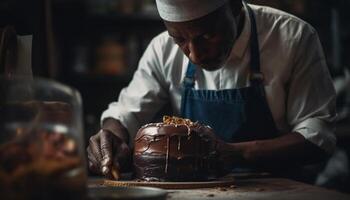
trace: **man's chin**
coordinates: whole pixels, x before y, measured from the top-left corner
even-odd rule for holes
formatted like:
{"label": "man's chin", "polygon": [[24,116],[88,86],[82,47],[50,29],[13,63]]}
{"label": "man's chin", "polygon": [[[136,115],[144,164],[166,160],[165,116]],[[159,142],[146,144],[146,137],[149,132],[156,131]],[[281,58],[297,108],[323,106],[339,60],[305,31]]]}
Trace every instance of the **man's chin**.
{"label": "man's chin", "polygon": [[217,70],[221,68],[221,66],[204,66],[200,65],[198,66],[207,71],[213,71]]}
{"label": "man's chin", "polygon": [[214,63],[203,64],[199,64],[198,66],[207,71],[213,71],[217,70],[221,68],[223,64],[219,62],[214,62],[216,63],[212,62]]}

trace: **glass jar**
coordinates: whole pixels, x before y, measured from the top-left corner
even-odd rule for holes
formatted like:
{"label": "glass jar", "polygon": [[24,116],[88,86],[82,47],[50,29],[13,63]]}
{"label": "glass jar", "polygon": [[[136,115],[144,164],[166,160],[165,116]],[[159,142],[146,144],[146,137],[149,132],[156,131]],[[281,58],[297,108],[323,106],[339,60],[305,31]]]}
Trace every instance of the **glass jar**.
{"label": "glass jar", "polygon": [[42,79],[27,79],[22,77],[10,80],[4,78],[0,78],[0,189],[1,199],[81,199],[85,198],[86,182],[87,178],[86,174],[85,159],[83,148],[82,109],[82,104],[80,95],[76,90],[64,85],[50,80]]}

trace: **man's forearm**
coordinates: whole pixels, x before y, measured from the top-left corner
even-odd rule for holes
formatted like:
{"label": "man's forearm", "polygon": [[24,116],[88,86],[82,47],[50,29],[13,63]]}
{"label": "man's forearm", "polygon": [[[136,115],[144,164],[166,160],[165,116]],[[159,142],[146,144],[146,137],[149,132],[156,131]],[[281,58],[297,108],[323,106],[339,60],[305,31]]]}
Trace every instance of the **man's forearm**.
{"label": "man's forearm", "polygon": [[124,142],[128,144],[129,140],[129,135],[127,129],[117,120],[112,118],[108,118],[103,121],[102,129],[107,130],[111,132],[115,135],[122,139]]}
{"label": "man's forearm", "polygon": [[304,164],[316,162],[321,160],[327,155],[320,148],[306,140],[303,136],[298,133],[290,133],[273,139],[252,141],[239,143],[229,143],[227,147],[231,153],[230,157],[234,160],[251,164],[259,166],[267,167],[271,167],[277,163],[281,166],[291,164]]}

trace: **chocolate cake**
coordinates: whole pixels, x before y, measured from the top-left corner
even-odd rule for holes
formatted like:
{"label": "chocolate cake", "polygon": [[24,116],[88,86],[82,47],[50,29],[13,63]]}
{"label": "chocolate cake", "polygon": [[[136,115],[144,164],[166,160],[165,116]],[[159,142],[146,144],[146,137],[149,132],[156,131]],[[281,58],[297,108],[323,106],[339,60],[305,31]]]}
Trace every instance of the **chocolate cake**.
{"label": "chocolate cake", "polygon": [[197,181],[206,180],[215,175],[215,164],[217,160],[217,154],[216,149],[217,141],[215,135],[210,127],[185,119],[175,117],[163,116],[163,123],[154,123],[148,124],[140,128],[135,138],[134,155],[134,159],[135,175],[137,179],[149,181]]}

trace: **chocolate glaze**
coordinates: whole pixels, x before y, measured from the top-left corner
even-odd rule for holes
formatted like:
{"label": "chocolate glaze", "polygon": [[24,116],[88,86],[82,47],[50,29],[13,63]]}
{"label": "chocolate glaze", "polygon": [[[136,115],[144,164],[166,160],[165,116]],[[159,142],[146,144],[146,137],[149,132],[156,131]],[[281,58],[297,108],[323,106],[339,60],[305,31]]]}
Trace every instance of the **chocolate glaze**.
{"label": "chocolate glaze", "polygon": [[149,181],[189,181],[208,180],[208,178],[215,176],[215,168],[217,156],[216,147],[217,140],[213,131],[210,127],[201,125],[199,123],[183,124],[155,123],[142,126],[135,137],[134,156],[134,160],[135,174],[136,178]]}

